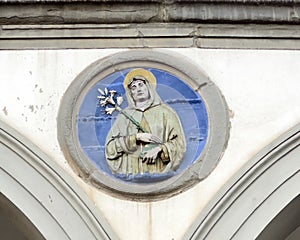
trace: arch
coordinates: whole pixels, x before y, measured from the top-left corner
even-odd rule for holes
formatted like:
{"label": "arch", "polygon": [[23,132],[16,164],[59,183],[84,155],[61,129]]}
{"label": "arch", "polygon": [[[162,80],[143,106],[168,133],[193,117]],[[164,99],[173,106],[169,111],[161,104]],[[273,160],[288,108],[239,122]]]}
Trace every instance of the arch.
{"label": "arch", "polygon": [[42,240],[46,240],[42,235],[25,215],[12,203],[2,194],[0,192],[0,226],[1,238],[6,239],[27,239]]}
{"label": "arch", "polygon": [[298,220],[300,219],[300,195],[299,195],[294,199],[276,216],[260,234],[257,238],[257,240],[266,240],[270,239],[274,240],[285,239],[287,240],[298,239],[300,238],[300,224]]}
{"label": "arch", "polygon": [[36,146],[13,129],[6,124],[0,121],[0,192],[17,208],[27,217],[45,239],[118,239],[95,207],[85,194],[76,184],[73,179],[64,172],[48,157]]}
{"label": "arch", "polygon": [[260,234],[276,216],[298,196],[300,191],[299,187],[300,177],[300,163],[299,159],[300,153],[300,124],[298,124],[271,144],[265,148],[258,154],[231,179],[217,194],[199,216],[193,225],[185,235],[185,239],[256,239]]}

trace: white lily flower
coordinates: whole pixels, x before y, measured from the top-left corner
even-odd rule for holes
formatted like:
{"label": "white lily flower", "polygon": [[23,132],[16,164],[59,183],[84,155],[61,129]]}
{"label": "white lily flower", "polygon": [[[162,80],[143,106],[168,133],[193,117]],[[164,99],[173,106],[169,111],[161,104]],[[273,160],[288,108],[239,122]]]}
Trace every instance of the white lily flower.
{"label": "white lily flower", "polygon": [[115,110],[115,108],[111,108],[107,107],[105,108],[106,114],[112,115],[112,114]]}
{"label": "white lily flower", "polygon": [[113,98],[113,95],[111,95],[107,98],[107,102],[113,105],[115,105],[115,102]]}
{"label": "white lily flower", "polygon": [[105,94],[102,90],[98,88],[98,90],[101,95],[105,95]]}
{"label": "white lily flower", "polygon": [[[123,99],[124,100],[122,96],[118,96],[114,99],[117,93],[117,91],[115,90],[109,90],[106,88],[103,90],[99,89],[98,90],[101,95],[97,96],[97,97],[99,100],[99,105],[102,107],[106,107],[107,108],[105,108],[106,114],[110,114],[110,115],[116,110],[120,112],[123,110],[119,106],[123,103]],[[111,107],[107,107],[108,104],[112,105]],[[116,103],[115,101],[116,100]]]}
{"label": "white lily flower", "polygon": [[115,90],[110,90],[109,93],[113,96],[118,92]]}
{"label": "white lily flower", "polygon": [[107,96],[104,100],[100,101],[100,105],[104,107],[105,106],[107,105],[108,101],[109,98]]}
{"label": "white lily flower", "polygon": [[123,102],[124,100],[122,96],[118,96],[117,99],[117,104],[120,106]]}

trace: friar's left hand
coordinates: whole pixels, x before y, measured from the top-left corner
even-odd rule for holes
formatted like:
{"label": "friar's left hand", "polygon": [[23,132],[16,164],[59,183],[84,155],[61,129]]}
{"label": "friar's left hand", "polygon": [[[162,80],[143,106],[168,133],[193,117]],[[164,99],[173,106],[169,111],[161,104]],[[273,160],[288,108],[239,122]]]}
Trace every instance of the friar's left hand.
{"label": "friar's left hand", "polygon": [[146,162],[148,164],[154,164],[158,156],[158,155],[162,150],[160,146],[157,146],[145,152],[143,158],[142,157],[142,162]]}

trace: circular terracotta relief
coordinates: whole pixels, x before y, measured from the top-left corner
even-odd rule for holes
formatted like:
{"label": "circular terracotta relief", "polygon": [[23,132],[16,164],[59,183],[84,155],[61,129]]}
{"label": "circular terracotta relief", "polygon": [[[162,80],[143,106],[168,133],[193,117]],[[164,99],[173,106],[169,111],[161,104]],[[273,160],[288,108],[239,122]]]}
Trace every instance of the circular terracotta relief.
{"label": "circular terracotta relief", "polygon": [[229,127],[226,104],[218,89],[205,75],[200,69],[190,62],[186,62],[182,56],[151,50],[136,50],[119,53],[98,61],[89,66],[75,79],[67,91],[62,102],[58,119],[58,133],[59,141],[67,159],[76,172],[87,182],[112,194],[124,198],[146,200],[154,200],[173,195],[186,189],[207,176],[213,169],[219,160],[224,150],[228,136]]}

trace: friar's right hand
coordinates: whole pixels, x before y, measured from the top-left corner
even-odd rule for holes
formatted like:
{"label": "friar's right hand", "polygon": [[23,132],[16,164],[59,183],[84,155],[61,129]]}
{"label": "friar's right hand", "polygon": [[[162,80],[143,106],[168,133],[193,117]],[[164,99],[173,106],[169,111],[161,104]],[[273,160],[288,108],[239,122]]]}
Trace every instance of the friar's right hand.
{"label": "friar's right hand", "polygon": [[136,138],[139,142],[140,141],[147,143],[153,143],[162,144],[162,142],[159,137],[156,136],[150,133],[138,133],[136,134]]}

